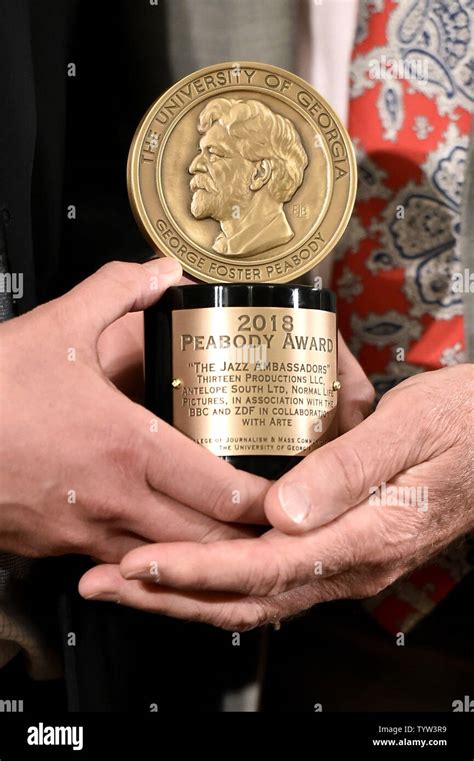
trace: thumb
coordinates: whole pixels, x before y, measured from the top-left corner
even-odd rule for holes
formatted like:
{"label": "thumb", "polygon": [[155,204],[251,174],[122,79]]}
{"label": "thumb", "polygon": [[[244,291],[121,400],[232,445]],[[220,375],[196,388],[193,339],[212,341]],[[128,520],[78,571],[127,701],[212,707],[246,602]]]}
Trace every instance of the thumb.
{"label": "thumb", "polygon": [[420,427],[413,418],[413,400],[408,398],[409,393],[398,394],[379,406],[371,416],[351,430],[307,456],[301,463],[272,485],[266,496],[264,507],[267,518],[272,525],[285,533],[300,534],[328,523],[352,507],[362,502],[383,482],[387,482],[400,472],[427,459],[437,446],[429,432],[426,438],[420,437]]}
{"label": "thumb", "polygon": [[62,298],[71,310],[73,317],[80,320],[83,331],[92,333],[92,337],[98,338],[104,329],[128,312],[141,311],[156,302],[168,287],[179,282],[183,270],[178,262],[170,258],[155,258],[141,264],[114,261],[103,266],[94,274],[83,281]]}

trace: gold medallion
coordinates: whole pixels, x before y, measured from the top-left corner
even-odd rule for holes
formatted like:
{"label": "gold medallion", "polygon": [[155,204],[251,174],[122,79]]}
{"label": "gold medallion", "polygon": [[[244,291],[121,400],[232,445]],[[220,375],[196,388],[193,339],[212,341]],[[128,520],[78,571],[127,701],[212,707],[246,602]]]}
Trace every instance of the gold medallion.
{"label": "gold medallion", "polygon": [[356,163],[351,141],[342,123],[327,102],[305,81],[283,69],[259,63],[235,62],[211,66],[190,75],[173,86],[151,106],[140,123],[130,149],[127,174],[130,202],[138,223],[155,249],[180,261],[185,271],[199,280],[212,283],[283,283],[296,279],[316,265],[334,248],[350,219],[356,192]]}

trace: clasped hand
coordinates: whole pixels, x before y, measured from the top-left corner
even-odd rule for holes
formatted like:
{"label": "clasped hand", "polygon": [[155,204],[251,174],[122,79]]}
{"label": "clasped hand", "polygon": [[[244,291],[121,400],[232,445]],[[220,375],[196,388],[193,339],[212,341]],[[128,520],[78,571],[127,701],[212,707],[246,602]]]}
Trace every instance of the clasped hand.
{"label": "clasped hand", "polygon": [[[320,602],[341,598],[366,598],[378,593],[395,580],[443,550],[450,543],[473,529],[472,440],[474,369],[468,364],[415,376],[384,395],[375,412],[368,416],[373,399],[373,388],[340,337],[339,364],[343,387],[339,402],[341,437],[311,454],[281,479],[260,491],[260,523],[270,523],[269,531],[225,538],[214,535],[211,541],[166,541],[132,550],[118,564],[100,565],[87,572],[80,582],[80,592],[85,597],[115,602],[180,618],[208,623],[230,630],[245,630],[292,616]],[[224,522],[237,518],[225,499],[213,516]],[[190,478],[181,457],[176,462],[177,478]],[[226,487],[232,491],[238,488],[239,471],[234,471]],[[261,479],[251,478],[256,492]],[[241,514],[239,520],[250,518]]]}

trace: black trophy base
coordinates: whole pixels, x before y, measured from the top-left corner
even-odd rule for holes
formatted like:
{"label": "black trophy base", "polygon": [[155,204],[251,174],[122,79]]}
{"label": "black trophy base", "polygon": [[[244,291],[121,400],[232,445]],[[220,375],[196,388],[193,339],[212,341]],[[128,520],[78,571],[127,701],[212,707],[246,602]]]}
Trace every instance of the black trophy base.
{"label": "black trophy base", "polygon": [[[204,284],[198,285],[176,286],[169,288],[159,302],[145,311],[145,404],[148,409],[166,422],[173,424],[173,398],[172,313],[176,311],[204,308],[244,307],[307,309],[336,313],[336,299],[334,293],[327,289],[317,289],[303,285],[239,284],[225,284],[219,285]],[[223,459],[239,469],[270,479],[277,479],[305,458],[295,455],[260,454],[256,455],[218,455]]]}

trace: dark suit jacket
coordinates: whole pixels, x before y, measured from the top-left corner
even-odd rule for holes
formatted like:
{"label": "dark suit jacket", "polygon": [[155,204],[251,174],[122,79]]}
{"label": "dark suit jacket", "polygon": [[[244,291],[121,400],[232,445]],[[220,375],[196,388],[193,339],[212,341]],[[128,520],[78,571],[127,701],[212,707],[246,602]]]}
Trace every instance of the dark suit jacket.
{"label": "dark suit jacket", "polygon": [[[293,17],[291,0],[243,0],[233,9],[242,22],[229,28],[227,11],[219,0],[206,0],[206,7],[227,31],[200,45],[192,45],[196,28],[185,21],[194,8],[188,0],[160,1],[156,6],[131,0],[44,0],[0,0],[0,206],[4,220],[8,271],[24,273],[24,297],[14,305],[18,314],[62,293],[110,259],[143,260],[151,253],[138,231],[129,208],[125,178],[127,154],[134,131],[147,107],[177,76],[240,50],[240,58],[257,58],[288,67],[291,63],[292,38],[287,26]],[[53,628],[52,608],[59,611],[56,630],[51,634],[63,648],[70,709],[75,710],[146,710],[149,703],[158,703],[161,711],[182,705],[183,699],[202,710],[218,710],[222,689],[236,687],[255,676],[259,634],[246,634],[244,647],[232,647],[231,634],[108,605],[84,602],[76,593],[77,581],[89,564],[82,557],[43,561],[32,576],[31,595],[38,597],[37,611],[48,608],[47,625]],[[206,12],[197,21],[200,39],[212,34]],[[268,34],[269,9],[275,14],[275,35]],[[67,645],[69,631],[76,633],[76,646]]]}

